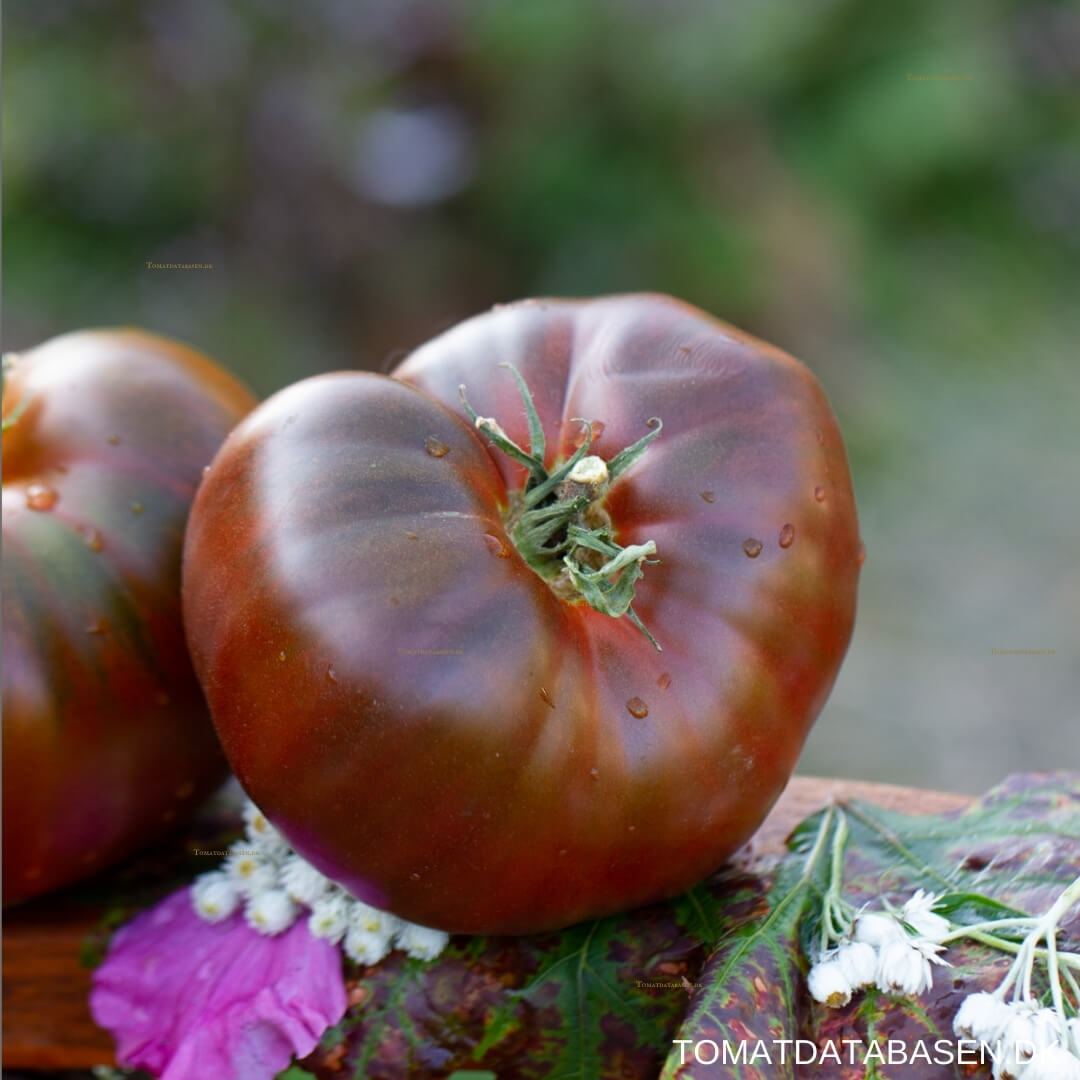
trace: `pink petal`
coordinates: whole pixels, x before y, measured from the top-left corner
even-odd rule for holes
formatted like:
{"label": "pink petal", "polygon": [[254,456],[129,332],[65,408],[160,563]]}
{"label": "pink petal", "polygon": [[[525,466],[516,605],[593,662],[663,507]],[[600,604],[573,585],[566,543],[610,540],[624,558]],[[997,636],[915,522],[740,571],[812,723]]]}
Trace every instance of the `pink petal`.
{"label": "pink petal", "polygon": [[339,948],[311,935],[303,918],[278,936],[265,936],[248,927],[239,913],[218,924],[206,923],[193,909],[187,887],[132,920],[115,934],[107,958],[94,974],[90,1006],[95,1021],[117,1039],[117,1061],[128,1067],[141,1067],[166,1080],[200,1080],[216,1076],[247,1080],[269,1080],[292,1061],[313,1051],[324,1031],[344,1015],[346,1000]]}

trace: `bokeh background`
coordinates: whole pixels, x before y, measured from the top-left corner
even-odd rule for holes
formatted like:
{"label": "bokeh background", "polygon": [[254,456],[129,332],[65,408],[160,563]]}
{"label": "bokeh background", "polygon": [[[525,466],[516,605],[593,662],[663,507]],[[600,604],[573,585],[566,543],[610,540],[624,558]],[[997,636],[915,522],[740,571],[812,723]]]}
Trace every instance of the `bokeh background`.
{"label": "bokeh background", "polygon": [[[977,792],[1012,770],[1080,766],[1080,113],[1080,6],[1006,0],[920,0],[893,6],[850,0],[306,0],[12,0],[4,15],[4,348],[17,349],[79,325],[136,324],[185,339],[213,355],[264,395],[311,373],[342,368],[382,369],[443,328],[494,303],[534,294],[584,295],[646,288],[674,293],[800,356],[823,382],[847,437],[867,551],[855,640],[834,692],[806,748],[801,771]],[[210,270],[157,270],[146,263],[210,263]]]}

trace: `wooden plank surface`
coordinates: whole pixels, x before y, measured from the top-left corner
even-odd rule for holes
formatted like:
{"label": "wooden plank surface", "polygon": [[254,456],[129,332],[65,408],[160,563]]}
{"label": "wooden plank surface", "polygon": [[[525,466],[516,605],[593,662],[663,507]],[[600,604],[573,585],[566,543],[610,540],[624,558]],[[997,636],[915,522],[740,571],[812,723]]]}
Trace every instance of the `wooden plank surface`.
{"label": "wooden plank surface", "polygon": [[[3,943],[3,1065],[10,1068],[77,1069],[114,1062],[111,1038],[91,1021],[87,1004],[91,973],[80,965],[81,944],[101,919],[104,907],[61,898],[35,902],[4,912]],[[753,859],[779,853],[790,828],[830,800],[855,798],[911,813],[938,813],[962,809],[971,800],[966,796],[859,782],[795,777],[764,824],[741,855]]]}

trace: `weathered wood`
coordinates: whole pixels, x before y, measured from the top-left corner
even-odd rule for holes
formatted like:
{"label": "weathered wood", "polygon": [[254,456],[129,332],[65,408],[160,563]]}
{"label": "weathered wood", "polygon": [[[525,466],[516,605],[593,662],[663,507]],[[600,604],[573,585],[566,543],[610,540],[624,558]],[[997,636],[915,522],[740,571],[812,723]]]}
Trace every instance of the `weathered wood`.
{"label": "weathered wood", "polygon": [[[47,899],[5,912],[3,934],[3,1065],[8,1068],[75,1069],[113,1062],[112,1038],[93,1024],[87,1006],[91,974],[79,964],[80,945],[100,919],[104,908],[60,899]],[[909,812],[936,813],[960,809],[970,802],[970,797],[887,785],[801,777],[795,777],[743,855],[752,859],[779,853],[789,829],[830,800],[854,798]]]}

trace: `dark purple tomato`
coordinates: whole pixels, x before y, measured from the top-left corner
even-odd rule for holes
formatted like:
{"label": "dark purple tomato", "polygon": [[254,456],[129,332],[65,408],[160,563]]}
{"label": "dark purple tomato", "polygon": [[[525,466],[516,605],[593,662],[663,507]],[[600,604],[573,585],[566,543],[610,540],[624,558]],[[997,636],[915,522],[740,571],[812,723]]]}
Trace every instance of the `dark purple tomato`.
{"label": "dark purple tomato", "polygon": [[[363,899],[421,924],[462,932],[527,932],[557,927],[675,894],[710,873],[753,833],[788,781],[808,730],[830,691],[852,631],[861,552],[852,489],[841,434],[817,381],[798,361],[680,302],[652,294],[583,301],[531,301],[504,307],[465,322],[412,353],[390,377],[356,372],[319,376],[283,390],[254,411],[227,439],[195,501],[185,547],[184,609],[192,656],[228,758],[245,789],[305,857]],[[532,424],[518,380],[521,375],[536,405]]]}
{"label": "dark purple tomato", "polygon": [[134,330],[93,330],[61,336],[6,361],[3,394],[3,892],[5,901],[27,898],[82,878],[141,847],[185,814],[223,778],[226,770],[186,648],[180,611],[180,567],[184,526],[202,471],[231,428],[255,403],[246,389],[203,356],[180,344]]}

